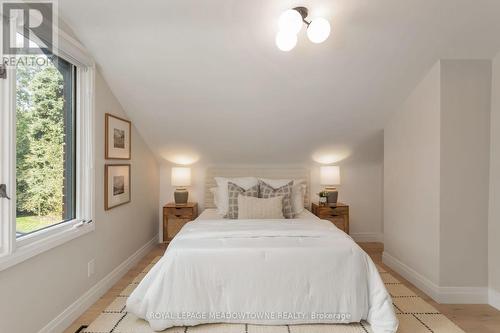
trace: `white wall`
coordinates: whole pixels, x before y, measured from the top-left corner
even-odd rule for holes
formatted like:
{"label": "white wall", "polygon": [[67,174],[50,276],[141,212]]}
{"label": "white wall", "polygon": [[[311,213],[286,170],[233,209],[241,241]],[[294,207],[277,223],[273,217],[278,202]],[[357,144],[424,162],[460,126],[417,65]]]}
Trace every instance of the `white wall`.
{"label": "white wall", "polygon": [[491,116],[490,175],[489,220],[489,225],[488,232],[489,238],[488,242],[489,246],[489,275],[490,303],[500,310],[500,52],[494,60],[493,65],[492,102]]}
{"label": "white wall", "polygon": [[[30,333],[37,332],[121,263],[154,237],[157,233],[159,181],[159,172],[157,162],[137,131],[133,127],[132,164],[132,199],[130,203],[108,211],[104,212],[103,184],[104,178],[104,112],[126,117],[120,105],[110,91],[108,85],[98,73],[96,79],[95,176],[95,231],[46,252],[8,269],[0,272],[0,332]],[[95,274],[88,279],[87,275],[87,264],[91,259],[95,259]]]}
{"label": "white wall", "polygon": [[441,69],[437,63],[417,86],[398,111],[393,116],[384,129],[384,231],[385,253],[410,266],[427,279],[437,284],[439,280],[439,218],[440,210],[439,183],[440,147],[439,143],[440,121],[440,81]]}
{"label": "white wall", "polygon": [[384,226],[386,247],[383,260],[407,277],[439,301],[446,302],[485,302],[487,278],[487,234],[489,147],[489,125],[491,78],[491,62],[487,60],[444,60],[436,64],[415,89],[399,110],[393,115],[385,129],[384,194]]}
{"label": "white wall", "polygon": [[488,209],[490,120],[491,100],[491,60],[441,60],[441,174],[440,181],[441,189],[440,198],[441,204],[440,227],[440,284],[446,286],[483,287],[487,285],[488,257],[487,243]]}

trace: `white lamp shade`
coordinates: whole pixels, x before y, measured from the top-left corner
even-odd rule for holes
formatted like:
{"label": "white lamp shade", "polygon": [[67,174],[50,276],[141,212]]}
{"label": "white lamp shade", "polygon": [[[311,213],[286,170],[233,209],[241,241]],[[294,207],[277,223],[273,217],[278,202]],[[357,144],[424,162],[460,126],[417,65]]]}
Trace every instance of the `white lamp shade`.
{"label": "white lamp shade", "polygon": [[321,167],[320,168],[320,181],[321,185],[331,186],[332,185],[340,185],[340,170],[338,166],[323,166]]}
{"label": "white lamp shade", "polygon": [[281,31],[277,33],[276,38],[276,44],[278,48],[282,51],[286,52],[291,50],[296,46],[297,42],[297,35],[295,34],[284,31]]}
{"label": "white lamp shade", "polygon": [[325,41],[329,37],[331,29],[330,24],[326,19],[322,18],[314,18],[311,22],[307,30],[307,35],[310,41],[314,43],[321,43]]}
{"label": "white lamp shade", "polygon": [[297,34],[301,29],[303,25],[302,17],[297,10],[289,9],[284,12],[280,15],[279,22],[279,30],[285,32],[293,34]]}
{"label": "white lamp shade", "polygon": [[172,186],[183,187],[192,185],[191,184],[191,169],[187,167],[173,167],[171,171],[171,182]]}

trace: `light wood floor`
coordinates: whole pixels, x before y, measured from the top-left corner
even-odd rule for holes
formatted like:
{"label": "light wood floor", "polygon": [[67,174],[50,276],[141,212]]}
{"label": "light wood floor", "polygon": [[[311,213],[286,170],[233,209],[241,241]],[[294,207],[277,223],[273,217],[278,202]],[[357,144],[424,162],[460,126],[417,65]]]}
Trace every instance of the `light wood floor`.
{"label": "light wood floor", "polygon": [[[500,332],[500,312],[487,305],[444,305],[436,303],[426,295],[398,274],[381,263],[381,259],[383,250],[383,244],[379,243],[360,243],[360,245],[372,258],[375,262],[383,267],[420,296],[435,307],[464,330],[468,333],[496,333]],[[64,333],[74,333],[80,326],[89,324],[118,296],[119,292],[125,288],[156,256],[162,255],[165,250],[165,245],[158,245],[105,294],[68,328]]]}

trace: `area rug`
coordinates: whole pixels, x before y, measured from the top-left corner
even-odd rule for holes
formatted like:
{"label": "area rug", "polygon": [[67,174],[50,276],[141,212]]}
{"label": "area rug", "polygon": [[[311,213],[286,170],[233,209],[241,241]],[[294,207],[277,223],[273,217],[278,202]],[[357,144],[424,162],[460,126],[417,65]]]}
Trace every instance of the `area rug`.
{"label": "area rug", "polygon": [[[381,267],[377,268],[393,300],[394,308],[399,320],[399,333],[465,333],[462,330],[432,306],[417,295]],[[364,322],[347,325],[322,324],[314,325],[298,325],[272,326],[237,324],[210,324],[191,327],[176,327],[165,330],[166,333],[372,333],[369,323]],[[124,311],[127,298],[145,275],[161,257],[157,257],[142,271],[98,317],[82,332],[89,333],[154,333],[147,322],[130,313]]]}

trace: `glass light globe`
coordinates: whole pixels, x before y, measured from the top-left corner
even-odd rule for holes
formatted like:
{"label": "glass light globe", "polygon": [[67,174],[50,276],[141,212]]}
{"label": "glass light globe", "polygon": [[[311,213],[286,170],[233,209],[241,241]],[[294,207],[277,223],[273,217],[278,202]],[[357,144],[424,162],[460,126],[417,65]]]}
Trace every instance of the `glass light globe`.
{"label": "glass light globe", "polygon": [[278,48],[281,50],[286,52],[291,50],[296,46],[297,42],[297,35],[286,31],[281,31],[277,33],[275,41]]}
{"label": "glass light globe", "polygon": [[291,9],[284,11],[280,16],[279,21],[279,30],[281,31],[288,32],[293,34],[297,34],[301,29],[303,25],[302,17],[298,11]]}
{"label": "glass light globe", "polygon": [[311,21],[311,22],[307,30],[307,35],[310,41],[314,43],[321,43],[325,41],[329,36],[331,31],[330,24],[326,19],[322,18],[316,18]]}

